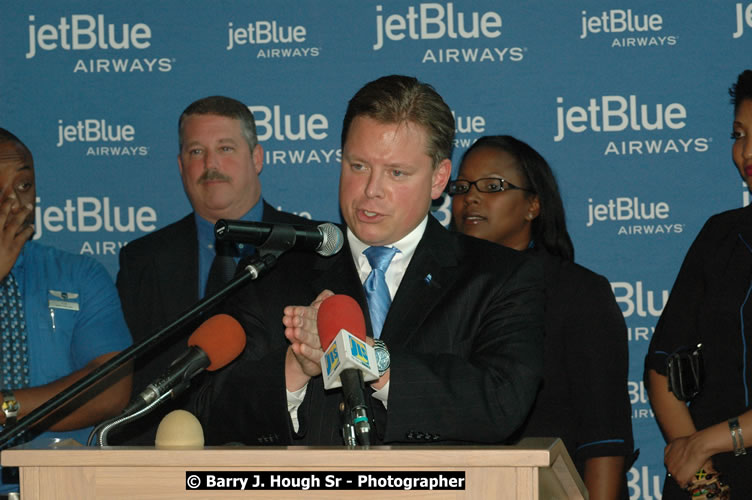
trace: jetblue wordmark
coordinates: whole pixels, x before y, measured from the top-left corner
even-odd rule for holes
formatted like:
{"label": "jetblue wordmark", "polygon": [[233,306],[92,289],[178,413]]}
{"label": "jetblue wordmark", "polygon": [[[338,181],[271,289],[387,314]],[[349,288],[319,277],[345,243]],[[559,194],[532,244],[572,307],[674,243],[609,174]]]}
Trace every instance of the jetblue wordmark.
{"label": "jetblue wordmark", "polygon": [[119,50],[133,48],[144,49],[149,47],[152,34],[149,26],[143,23],[137,23],[132,26],[126,23],[119,26],[109,23],[105,23],[104,15],[99,14],[95,17],[90,15],[76,14],[70,16],[70,21],[65,17],[61,17],[58,25],[46,24],[36,27],[34,23],[35,15],[29,15],[30,24],[28,30],[29,50],[25,57],[31,60],[36,54],[38,48],[47,51],[55,50],[59,47],[65,50],[87,50],[95,48]]}
{"label": "jetblue wordmark", "polygon": [[58,121],[58,141],[55,146],[60,147],[67,142],[118,142],[123,141],[130,142],[134,140],[135,134],[135,129],[131,124],[119,125],[113,125],[109,124],[103,119],[88,119],[80,120],[74,125],[64,125],[62,119]]}
{"label": "jetblue wordmark", "polygon": [[631,95],[627,98],[617,95],[600,97],[600,104],[596,98],[590,98],[588,107],[574,106],[567,108],[563,107],[564,97],[557,97],[557,133],[553,140],[559,143],[564,137],[566,130],[576,133],[581,133],[589,129],[595,132],[618,132],[629,128],[634,131],[645,130],[662,130],[666,127],[676,130],[686,126],[687,110],[681,103],[672,103],[665,106],[659,103],[654,105],[638,104],[637,95]]}
{"label": "jetblue wordmark", "polygon": [[588,33],[613,33],[661,31],[663,22],[662,17],[658,14],[634,14],[632,10],[614,9],[602,12],[599,16],[588,16],[586,11],[582,11],[582,32],[579,38],[583,39],[587,37]]}
{"label": "jetblue wordmark", "polygon": [[[502,18],[498,13],[489,10],[481,15],[478,11],[467,14],[463,12],[455,12],[453,3],[449,2],[445,7],[438,3],[421,3],[417,11],[414,6],[409,6],[405,15],[391,14],[385,18],[381,13],[376,16],[376,42],[373,46],[373,50],[379,50],[383,47],[385,38],[392,41],[402,41],[406,36],[413,40],[428,39],[439,39],[445,37],[456,39],[498,38],[501,34]],[[382,12],[382,5],[376,5],[377,12]]]}
{"label": "jetblue wordmark", "polygon": [[232,22],[228,23],[228,45],[225,50],[231,50],[236,45],[256,44],[283,43],[302,43],[306,41],[306,28],[300,25],[296,26],[278,26],[276,21],[258,21],[247,24],[247,26],[234,28]]}

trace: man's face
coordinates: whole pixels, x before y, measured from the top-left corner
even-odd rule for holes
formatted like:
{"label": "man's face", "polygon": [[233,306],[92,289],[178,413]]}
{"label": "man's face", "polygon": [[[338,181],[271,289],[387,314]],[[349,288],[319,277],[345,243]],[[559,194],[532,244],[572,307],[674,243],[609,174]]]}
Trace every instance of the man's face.
{"label": "man's face", "polygon": [[241,217],[253,207],[260,197],[261,189],[258,177],[263,165],[263,150],[259,144],[252,152],[242,132],[240,121],[235,119],[216,115],[191,115],[184,118],[182,136],[183,144],[178,160],[181,175],[185,191],[194,209],[199,215],[213,223],[222,218],[236,219]]}
{"label": "man's face", "polygon": [[432,168],[432,158],[426,153],[427,133],[423,127],[412,122],[394,123],[382,123],[366,116],[358,116],[352,122],[343,148],[340,183],[340,209],[347,225],[360,240],[371,246],[392,244],[403,238],[419,224],[429,211],[431,200],[440,197],[451,172],[451,163],[449,159],[443,160],[436,168]]}
{"label": "man's face", "polygon": [[34,224],[34,208],[36,199],[34,165],[31,155],[26,149],[12,142],[2,142],[0,146],[0,203],[10,199],[14,200],[12,210],[16,211],[26,205],[31,206],[31,212],[26,220],[26,224]]}

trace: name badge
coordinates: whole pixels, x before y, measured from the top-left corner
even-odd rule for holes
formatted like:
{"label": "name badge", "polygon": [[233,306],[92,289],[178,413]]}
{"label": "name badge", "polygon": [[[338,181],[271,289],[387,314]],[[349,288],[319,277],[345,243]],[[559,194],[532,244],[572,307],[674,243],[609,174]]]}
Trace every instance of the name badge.
{"label": "name badge", "polygon": [[66,292],[53,290],[49,290],[48,307],[52,309],[63,309],[67,310],[78,311],[80,307],[78,302],[79,294],[75,292]]}

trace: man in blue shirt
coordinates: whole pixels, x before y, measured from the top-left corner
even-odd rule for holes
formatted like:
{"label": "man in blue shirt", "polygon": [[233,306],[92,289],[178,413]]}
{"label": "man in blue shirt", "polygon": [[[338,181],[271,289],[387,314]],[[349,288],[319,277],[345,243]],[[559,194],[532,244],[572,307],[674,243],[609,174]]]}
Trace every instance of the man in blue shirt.
{"label": "man in blue shirt", "polygon": [[[0,424],[10,425],[129,346],[131,342],[115,288],[105,268],[90,257],[68,253],[30,241],[34,231],[35,180],[32,153],[16,136],[0,127],[0,304],[0,336],[0,385],[3,401]],[[60,416],[44,422],[45,429],[32,428],[28,435],[37,438],[72,438],[85,445],[92,425],[117,414],[127,404],[131,387],[130,365],[113,374],[95,390],[87,391],[59,412]],[[3,484],[0,491],[17,490],[17,485]],[[5,480],[13,469],[6,469],[2,471]],[[8,316],[16,317],[18,321],[6,321]]]}
{"label": "man in blue shirt", "polygon": [[[193,102],[181,114],[178,124],[179,152],[177,159],[184,189],[194,211],[178,221],[129,243],[120,251],[120,266],[117,283],[127,323],[136,342],[143,341],[176,319],[199,300],[217,289],[210,283],[210,272],[216,257],[214,225],[218,219],[237,219],[301,225],[312,224],[310,220],[277,210],[262,199],[259,176],[263,166],[263,147],[258,143],[253,115],[245,104],[229,97],[211,96]],[[187,336],[200,324],[200,318],[172,335],[168,341],[135,361],[134,390],[139,392],[163,373],[166,369],[186,348]],[[110,441],[118,443],[153,445],[157,424],[169,410],[186,407],[189,393],[164,406],[136,424],[121,429]],[[241,257],[255,252],[254,247],[239,245],[234,256],[235,264]]]}

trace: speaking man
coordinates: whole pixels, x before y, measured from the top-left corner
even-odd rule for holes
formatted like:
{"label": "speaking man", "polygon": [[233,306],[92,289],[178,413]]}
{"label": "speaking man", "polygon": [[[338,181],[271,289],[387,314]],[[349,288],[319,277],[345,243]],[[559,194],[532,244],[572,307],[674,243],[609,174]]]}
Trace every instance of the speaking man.
{"label": "speaking man", "polygon": [[[334,292],[355,298],[366,315],[368,336],[379,340],[381,378],[366,387],[366,398],[374,427],[371,443],[441,443],[458,442],[501,443],[522,423],[534,399],[542,375],[543,296],[541,268],[516,251],[445,230],[429,213],[432,200],[440,196],[450,178],[454,120],[450,109],[432,87],[411,77],[392,75],[367,83],[349,102],[342,127],[342,155],[339,198],[347,234],[346,245],[338,255],[325,259],[312,254],[283,256],[273,279],[262,278],[256,287],[243,290],[228,300],[227,308],[245,327],[249,339],[243,356],[203,388],[198,402],[208,443],[342,445],[340,407],[342,391],[323,389],[320,365],[322,350],[316,324],[318,305]],[[388,312],[381,318],[375,303],[387,301]]]}
{"label": "speaking man", "polygon": [[[194,211],[176,222],[131,242],[121,249],[117,285],[127,322],[136,342],[143,341],[176,319],[202,298],[219,290],[231,278],[240,257],[254,253],[255,249],[248,245],[215,242],[214,225],[218,219],[241,219],[247,221],[298,224],[311,224],[310,220],[277,210],[262,199],[259,176],[263,166],[263,147],[258,143],[254,118],[246,105],[230,97],[210,96],[193,102],[181,114],[178,124],[179,152],[177,161],[185,192]],[[161,375],[172,361],[185,350],[188,336],[204,318],[199,318],[170,339],[135,362],[134,388],[138,393]],[[134,424],[120,430],[121,437],[114,435],[113,442],[153,445],[157,426],[162,417],[171,410],[184,407],[188,398],[187,394]]]}
{"label": "speaking man", "polygon": [[[36,187],[33,156],[26,145],[12,133],[0,127],[0,336],[0,396],[1,400],[0,425],[9,427],[80,378],[86,375],[129,346],[131,341],[112,280],[102,265],[90,257],[71,254],[32,241],[36,196]],[[85,445],[92,425],[117,414],[127,404],[131,387],[131,367],[126,365],[31,429],[22,438],[71,438]],[[17,468],[4,468],[0,493],[18,489]]]}

